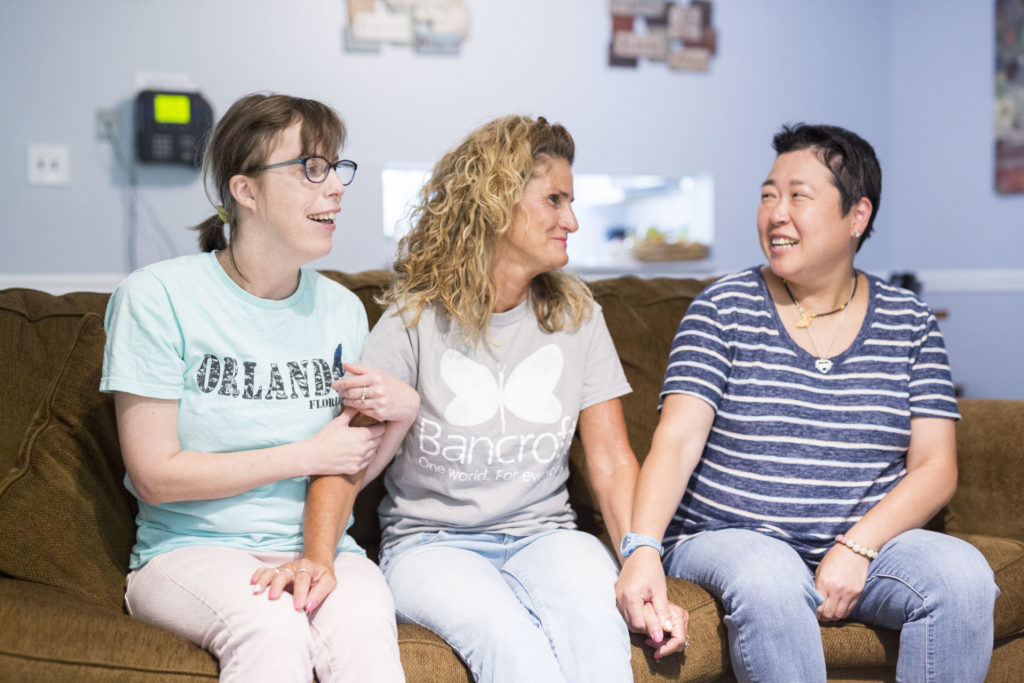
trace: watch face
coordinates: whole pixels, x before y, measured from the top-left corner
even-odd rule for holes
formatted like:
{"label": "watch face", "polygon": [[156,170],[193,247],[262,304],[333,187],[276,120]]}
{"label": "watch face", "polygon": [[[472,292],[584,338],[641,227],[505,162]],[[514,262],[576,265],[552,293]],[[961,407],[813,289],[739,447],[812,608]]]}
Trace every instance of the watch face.
{"label": "watch face", "polygon": [[630,543],[632,534],[628,533],[621,539],[620,546],[620,551],[622,555],[627,556],[631,549],[631,543]]}
{"label": "watch face", "polygon": [[628,557],[639,545],[637,535],[631,532],[624,536],[620,545],[620,551],[624,557]]}
{"label": "watch face", "polygon": [[648,545],[656,549],[661,555],[662,549],[661,544],[652,538],[643,536],[634,532],[630,532],[624,536],[620,544],[620,552],[624,557],[628,557],[638,548],[645,545]]}

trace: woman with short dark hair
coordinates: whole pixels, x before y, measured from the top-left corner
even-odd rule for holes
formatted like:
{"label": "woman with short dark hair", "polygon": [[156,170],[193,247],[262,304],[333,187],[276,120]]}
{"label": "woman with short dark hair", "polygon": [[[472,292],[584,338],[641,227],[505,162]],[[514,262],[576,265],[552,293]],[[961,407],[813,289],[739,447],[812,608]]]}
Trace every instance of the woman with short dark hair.
{"label": "woman with short dark hair", "polygon": [[983,555],[965,541],[921,528],[953,495],[957,478],[954,425],[959,416],[943,340],[932,312],[917,296],[854,268],[854,256],[872,229],[880,198],[881,172],[873,148],[856,134],[836,126],[785,127],[773,140],[778,157],[762,186],[757,218],[759,241],[768,263],[721,279],[707,288],[687,310],[674,340],[662,393],[661,417],[639,478],[631,528],[653,541],[626,561],[617,588],[619,602],[635,624],[647,595],[665,595],[665,573],[691,580],[715,594],[724,605],[733,672],[742,681],[824,681],[827,673],[818,623],[849,619],[900,631],[898,680],[983,681],[993,646],[993,604],[998,591]]}

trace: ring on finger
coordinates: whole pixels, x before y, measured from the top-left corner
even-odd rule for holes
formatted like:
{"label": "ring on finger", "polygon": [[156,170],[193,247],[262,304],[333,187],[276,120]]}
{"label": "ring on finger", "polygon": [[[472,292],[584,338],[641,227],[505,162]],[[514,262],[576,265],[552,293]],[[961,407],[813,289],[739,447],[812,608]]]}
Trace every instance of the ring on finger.
{"label": "ring on finger", "polygon": [[298,569],[297,569],[295,573],[297,574],[302,573],[311,573],[311,570],[307,568],[303,567]]}
{"label": "ring on finger", "polygon": [[359,400],[360,400],[361,403],[365,403],[366,397],[366,386],[362,387],[362,394]]}
{"label": "ring on finger", "polygon": [[281,569],[279,568],[274,568],[273,571],[275,575],[281,572]]}

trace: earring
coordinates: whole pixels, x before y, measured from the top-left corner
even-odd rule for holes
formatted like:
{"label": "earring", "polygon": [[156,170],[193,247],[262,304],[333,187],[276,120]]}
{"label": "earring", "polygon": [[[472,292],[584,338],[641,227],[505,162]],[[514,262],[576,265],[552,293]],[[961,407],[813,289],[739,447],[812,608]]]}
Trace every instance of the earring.
{"label": "earring", "polygon": [[862,234],[860,231],[856,231],[854,234],[854,235],[856,238],[860,238]]}

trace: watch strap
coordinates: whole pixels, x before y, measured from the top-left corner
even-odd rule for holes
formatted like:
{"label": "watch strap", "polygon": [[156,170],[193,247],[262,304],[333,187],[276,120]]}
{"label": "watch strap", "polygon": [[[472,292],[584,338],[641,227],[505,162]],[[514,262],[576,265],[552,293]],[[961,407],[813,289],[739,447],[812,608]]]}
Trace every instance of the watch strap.
{"label": "watch strap", "polygon": [[620,546],[620,552],[623,558],[627,558],[638,548],[644,546],[649,546],[657,550],[659,556],[663,554],[663,546],[659,541],[652,537],[632,532],[628,532],[622,539]]}

